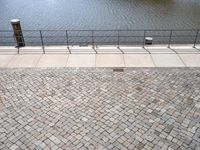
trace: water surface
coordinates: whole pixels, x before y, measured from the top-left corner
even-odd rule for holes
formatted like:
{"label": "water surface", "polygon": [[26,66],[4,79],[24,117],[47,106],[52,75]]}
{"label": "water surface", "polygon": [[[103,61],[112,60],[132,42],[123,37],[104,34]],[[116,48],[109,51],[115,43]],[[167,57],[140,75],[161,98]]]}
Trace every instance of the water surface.
{"label": "water surface", "polygon": [[10,19],[17,18],[21,20],[23,29],[93,29],[195,29],[200,27],[200,0],[0,0],[0,30],[11,29],[10,23]]}

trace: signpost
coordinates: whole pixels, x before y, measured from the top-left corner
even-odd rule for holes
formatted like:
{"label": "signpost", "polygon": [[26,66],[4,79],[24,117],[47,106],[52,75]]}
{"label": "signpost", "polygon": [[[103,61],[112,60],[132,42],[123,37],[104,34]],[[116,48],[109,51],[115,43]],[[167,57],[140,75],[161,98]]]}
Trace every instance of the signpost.
{"label": "signpost", "polygon": [[21,28],[20,21],[17,19],[12,19],[11,21],[12,29],[13,27],[14,37],[17,44],[17,47],[25,46],[25,43]]}

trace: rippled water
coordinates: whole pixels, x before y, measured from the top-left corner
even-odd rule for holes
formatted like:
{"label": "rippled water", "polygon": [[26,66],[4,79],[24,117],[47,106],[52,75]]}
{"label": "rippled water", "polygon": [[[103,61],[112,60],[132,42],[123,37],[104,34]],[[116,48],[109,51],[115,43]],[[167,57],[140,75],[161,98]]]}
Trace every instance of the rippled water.
{"label": "rippled water", "polygon": [[21,20],[23,29],[145,29],[187,29],[191,29],[200,28],[200,0],[0,0],[0,30],[11,29],[10,23],[10,19],[17,18]]}

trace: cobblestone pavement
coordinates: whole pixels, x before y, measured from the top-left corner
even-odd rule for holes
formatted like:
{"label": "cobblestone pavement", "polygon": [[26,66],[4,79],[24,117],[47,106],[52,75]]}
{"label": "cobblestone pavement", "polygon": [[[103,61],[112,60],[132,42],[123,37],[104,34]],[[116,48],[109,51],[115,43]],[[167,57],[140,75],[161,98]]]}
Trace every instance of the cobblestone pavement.
{"label": "cobblestone pavement", "polygon": [[55,68],[49,69],[0,69],[0,150],[13,149],[63,149],[68,150],[83,149],[97,149],[102,150],[107,149],[120,150],[133,149],[170,149],[185,149],[189,150],[193,149],[200,150],[200,69],[189,68],[187,69],[148,69],[144,68],[140,69],[125,69],[124,72],[113,72],[112,68],[102,69],[92,69],[88,68],[82,69],[77,69]]}

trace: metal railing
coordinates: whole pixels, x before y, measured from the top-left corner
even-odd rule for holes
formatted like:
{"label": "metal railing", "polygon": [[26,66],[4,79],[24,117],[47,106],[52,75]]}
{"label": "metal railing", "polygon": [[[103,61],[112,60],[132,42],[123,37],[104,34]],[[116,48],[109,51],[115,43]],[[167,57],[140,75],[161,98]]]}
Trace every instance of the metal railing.
{"label": "metal railing", "polygon": [[[71,54],[70,47],[75,45],[82,46],[91,46],[97,54],[96,48],[97,46],[110,45],[116,45],[118,49],[122,46],[140,46],[144,48],[146,47],[146,37],[152,37],[153,41],[152,45],[166,45],[169,49],[173,45],[187,44],[191,44],[195,49],[197,44],[200,44],[200,40],[199,29],[194,30],[193,29],[189,30],[22,30],[25,43],[26,46],[41,46],[44,54],[45,52],[45,46],[62,46],[60,45],[66,46],[66,48]],[[0,46],[15,46],[16,44],[15,38],[12,30],[0,30]],[[20,49],[18,46],[18,53]]]}

